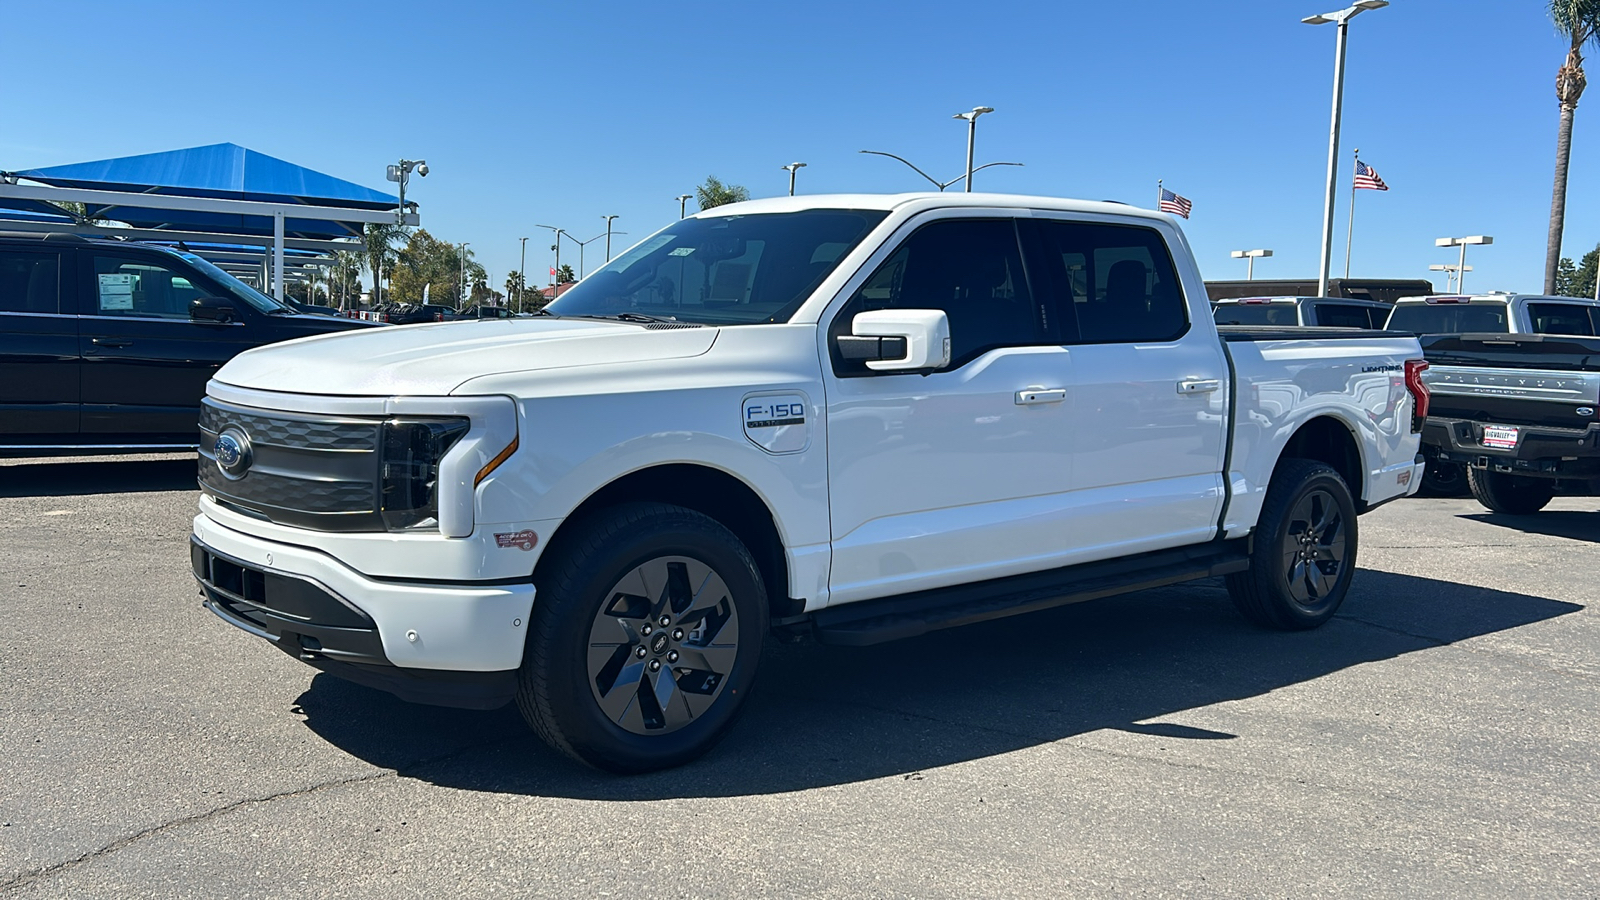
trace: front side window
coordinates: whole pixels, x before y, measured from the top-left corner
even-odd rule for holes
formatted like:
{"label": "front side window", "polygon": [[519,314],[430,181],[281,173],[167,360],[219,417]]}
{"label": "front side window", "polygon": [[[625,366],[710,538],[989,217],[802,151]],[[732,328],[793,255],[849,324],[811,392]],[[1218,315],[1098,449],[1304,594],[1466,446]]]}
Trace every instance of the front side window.
{"label": "front side window", "polygon": [[131,257],[97,253],[93,258],[90,291],[94,299],[91,313],[96,315],[150,318],[189,319],[190,302],[206,295],[190,282],[186,273],[180,273],[145,257]]}
{"label": "front side window", "polygon": [[59,266],[57,253],[0,249],[0,312],[45,313],[59,313]]}
{"label": "front side window", "polygon": [[[878,268],[856,292],[832,325],[834,335],[849,334],[853,317],[863,311],[886,309],[943,310],[947,317],[951,341],[951,368],[957,368],[993,348],[1039,344],[1044,340],[1044,324],[1025,275],[1013,220],[964,218],[934,222],[917,229]],[[835,359],[836,372],[856,368],[847,361]]]}
{"label": "front side window", "polygon": [[177,255],[225,288],[235,297],[243,301],[258,311],[267,314],[281,314],[292,312],[286,305],[254,288],[208,261],[192,253],[178,252]]}
{"label": "front side window", "polygon": [[699,217],[681,220],[631,249],[565,292],[547,310],[561,317],[649,317],[678,322],[726,325],[786,322],[839,263],[888,213],[874,210],[823,209],[786,213]]}
{"label": "front side window", "polygon": [[1051,300],[1045,308],[1061,318],[1064,332],[1075,322],[1079,341],[1086,343],[1164,342],[1177,339],[1188,330],[1187,308],[1172,260],[1163,238],[1157,231],[1144,227],[1037,219],[1041,260]]}

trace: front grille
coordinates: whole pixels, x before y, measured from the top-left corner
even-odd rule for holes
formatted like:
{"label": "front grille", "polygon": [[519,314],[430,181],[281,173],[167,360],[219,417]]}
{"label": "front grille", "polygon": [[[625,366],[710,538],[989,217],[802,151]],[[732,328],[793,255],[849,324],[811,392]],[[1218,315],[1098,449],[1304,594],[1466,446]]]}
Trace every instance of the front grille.
{"label": "front grille", "polygon": [[[384,531],[380,510],[379,455],[381,420],[296,414],[239,407],[205,398],[199,420],[201,435],[198,480],[203,490],[230,507],[282,524],[324,531]],[[240,478],[227,477],[217,460],[218,437],[225,432],[243,434],[251,457]]]}

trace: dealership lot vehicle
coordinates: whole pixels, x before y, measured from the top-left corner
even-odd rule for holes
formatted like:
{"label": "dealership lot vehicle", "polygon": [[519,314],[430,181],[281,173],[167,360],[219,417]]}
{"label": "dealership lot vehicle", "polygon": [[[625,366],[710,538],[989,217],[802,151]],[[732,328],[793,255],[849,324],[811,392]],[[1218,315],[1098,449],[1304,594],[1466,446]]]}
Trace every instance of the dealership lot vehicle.
{"label": "dealership lot vehicle", "polygon": [[1437,295],[1399,298],[1384,326],[1388,329],[1423,334],[1468,333],[1562,334],[1595,336],[1600,330],[1600,302],[1586,298],[1500,293],[1477,295]]}
{"label": "dealership lot vehicle", "polygon": [[1213,315],[1217,325],[1253,325],[1361,328],[1382,328],[1392,308],[1390,304],[1375,301],[1324,297],[1252,297],[1248,298],[1230,298],[1213,301]]}
{"label": "dealership lot vehicle", "polygon": [[1540,334],[1461,334],[1424,337],[1425,354],[1432,366],[1426,376],[1433,398],[1424,430],[1425,453],[1447,465],[1466,466],[1471,494],[1492,511],[1529,514],[1545,507],[1558,490],[1593,494],[1600,489],[1600,339]]}
{"label": "dealership lot vehicle", "polygon": [[615,771],[642,771],[692,760],[725,733],[750,690],[768,629],[856,646],[1142,588],[1225,574],[1238,607],[1256,623],[1287,630],[1319,626],[1335,613],[1355,572],[1358,514],[1416,490],[1423,365],[1415,338],[1365,330],[1216,329],[1186,240],[1170,218],[1113,204],[968,194],[783,198],[718,208],[675,223],[592,274],[534,320],[395,329],[258,350],[237,358],[212,381],[201,419],[200,505],[191,558],[213,612],[315,667],[422,702],[493,708],[513,698],[543,739],[578,760]]}
{"label": "dealership lot vehicle", "polygon": [[365,328],[368,324],[320,315],[301,315],[191,253],[129,242],[12,233],[0,235],[0,455],[33,455],[43,452],[77,452],[97,448],[194,447],[200,402],[209,377],[239,351],[296,337]]}

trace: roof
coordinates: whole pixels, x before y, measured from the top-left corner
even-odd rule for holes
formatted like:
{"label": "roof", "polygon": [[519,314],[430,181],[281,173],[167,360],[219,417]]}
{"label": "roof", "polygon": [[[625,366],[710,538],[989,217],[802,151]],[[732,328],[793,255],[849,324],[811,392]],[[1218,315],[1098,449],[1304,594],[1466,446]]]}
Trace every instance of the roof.
{"label": "roof", "polygon": [[[222,143],[185,149],[19,171],[17,176],[58,187],[120,191],[375,210],[395,209],[399,198],[231,143]],[[272,224],[268,217],[218,213],[91,206],[88,212],[144,228],[172,228],[245,234],[271,234]],[[288,218],[285,231],[291,236],[312,238],[350,236],[362,232],[359,224],[322,220]]]}
{"label": "roof", "polygon": [[1027,208],[1141,217],[1157,220],[1172,220],[1167,214],[1114,201],[1092,201],[1014,194],[949,192],[918,192],[895,194],[812,194],[758,199],[701,210],[692,217],[794,212],[812,209],[867,209],[888,211],[914,205],[930,208],[947,207],[978,207]]}

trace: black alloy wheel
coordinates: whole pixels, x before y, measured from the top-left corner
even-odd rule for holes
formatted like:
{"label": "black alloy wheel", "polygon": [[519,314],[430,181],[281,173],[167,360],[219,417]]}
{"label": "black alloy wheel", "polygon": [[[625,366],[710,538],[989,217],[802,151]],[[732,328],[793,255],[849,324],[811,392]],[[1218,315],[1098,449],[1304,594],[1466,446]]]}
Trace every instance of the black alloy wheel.
{"label": "black alloy wheel", "polygon": [[1282,459],[1267,492],[1253,540],[1249,570],[1226,577],[1230,595],[1242,614],[1258,625],[1281,630],[1301,630],[1318,627],[1332,617],[1346,596],[1357,564],[1358,534],[1354,501],[1344,480],[1329,466],[1309,459]]}

